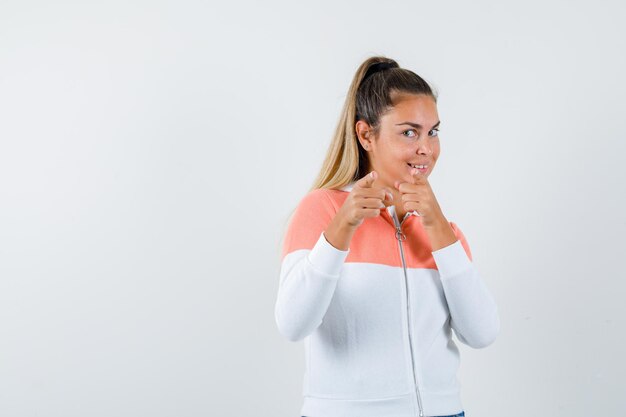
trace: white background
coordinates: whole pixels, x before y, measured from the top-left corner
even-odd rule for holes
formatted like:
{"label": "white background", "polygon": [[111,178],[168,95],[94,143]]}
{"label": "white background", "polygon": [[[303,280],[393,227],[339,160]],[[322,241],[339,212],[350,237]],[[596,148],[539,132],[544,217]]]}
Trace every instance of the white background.
{"label": "white background", "polygon": [[623,411],[625,306],[624,297],[625,174],[626,10],[622,1],[336,2],[236,2],[166,1],[38,2],[1,0],[0,13],[0,415],[4,417],[41,416],[299,416],[304,365],[303,343],[290,343],[277,332],[273,312],[278,283],[280,240],[290,213],[309,188],[320,167],[351,80],[358,65],[370,55],[384,54],[425,78],[439,94],[441,157],[429,181],[447,218],[460,226],[468,239],[477,267],[500,307],[501,331],[494,345],[477,351],[460,343],[462,396],[467,417],[620,415]]}

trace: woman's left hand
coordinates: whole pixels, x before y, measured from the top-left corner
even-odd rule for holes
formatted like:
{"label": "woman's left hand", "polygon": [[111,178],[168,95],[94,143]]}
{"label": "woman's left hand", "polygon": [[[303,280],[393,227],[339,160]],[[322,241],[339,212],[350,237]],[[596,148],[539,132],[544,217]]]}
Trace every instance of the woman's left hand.
{"label": "woman's left hand", "polygon": [[396,181],[394,185],[400,192],[402,196],[403,208],[408,212],[415,210],[420,215],[422,223],[424,227],[433,227],[442,222],[447,223],[426,176],[418,171],[417,169],[413,169],[413,183]]}

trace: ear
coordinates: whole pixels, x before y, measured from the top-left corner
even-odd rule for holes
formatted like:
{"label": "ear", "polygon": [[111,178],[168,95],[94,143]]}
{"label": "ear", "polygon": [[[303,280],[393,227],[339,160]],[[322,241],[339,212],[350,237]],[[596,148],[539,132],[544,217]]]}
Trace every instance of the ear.
{"label": "ear", "polygon": [[355,127],[355,131],[357,138],[361,144],[363,148],[367,149],[371,149],[372,136],[370,132],[371,128],[368,123],[362,120],[357,120]]}

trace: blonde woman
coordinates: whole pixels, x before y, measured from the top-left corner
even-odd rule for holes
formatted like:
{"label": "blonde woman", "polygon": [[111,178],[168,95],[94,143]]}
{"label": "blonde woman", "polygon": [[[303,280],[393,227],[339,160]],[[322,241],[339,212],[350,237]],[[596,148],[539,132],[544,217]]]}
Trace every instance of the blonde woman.
{"label": "blonde woman", "polygon": [[306,358],[301,415],[305,417],[388,417],[465,416],[457,373],[460,363],[459,349],[452,337],[452,330],[460,342],[474,348],[483,348],[495,342],[500,326],[497,305],[473,263],[468,242],[458,225],[447,219],[428,180],[440,155],[439,120],[436,97],[428,83],[412,71],[400,67],[395,60],[379,56],[369,58],[359,66],[351,84],[341,116],[321,170],[311,189],[300,201],[289,222],[282,244],[280,279],[275,308],[275,318],[279,332],[290,341],[304,341]]}

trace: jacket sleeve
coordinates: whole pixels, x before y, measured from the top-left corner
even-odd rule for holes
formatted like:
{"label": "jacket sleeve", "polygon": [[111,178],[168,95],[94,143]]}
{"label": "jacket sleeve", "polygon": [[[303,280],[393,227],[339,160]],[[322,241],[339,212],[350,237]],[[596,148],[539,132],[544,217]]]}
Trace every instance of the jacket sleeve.
{"label": "jacket sleeve", "polygon": [[280,277],[275,309],[275,318],[279,332],[291,341],[298,341],[309,335],[320,325],[332,299],[345,260],[349,252],[337,249],[326,240],[324,232],[336,213],[332,202],[324,189],[317,189],[310,192],[301,200],[292,217],[284,237],[281,258]]}
{"label": "jacket sleeve", "polygon": [[465,236],[455,223],[450,223],[458,239],[455,243],[448,246],[432,252],[438,270],[450,313],[451,319],[450,323],[458,339],[463,343],[474,348],[485,348],[494,342],[499,332],[500,324],[498,309],[493,297],[483,281],[472,260],[471,252]]}

